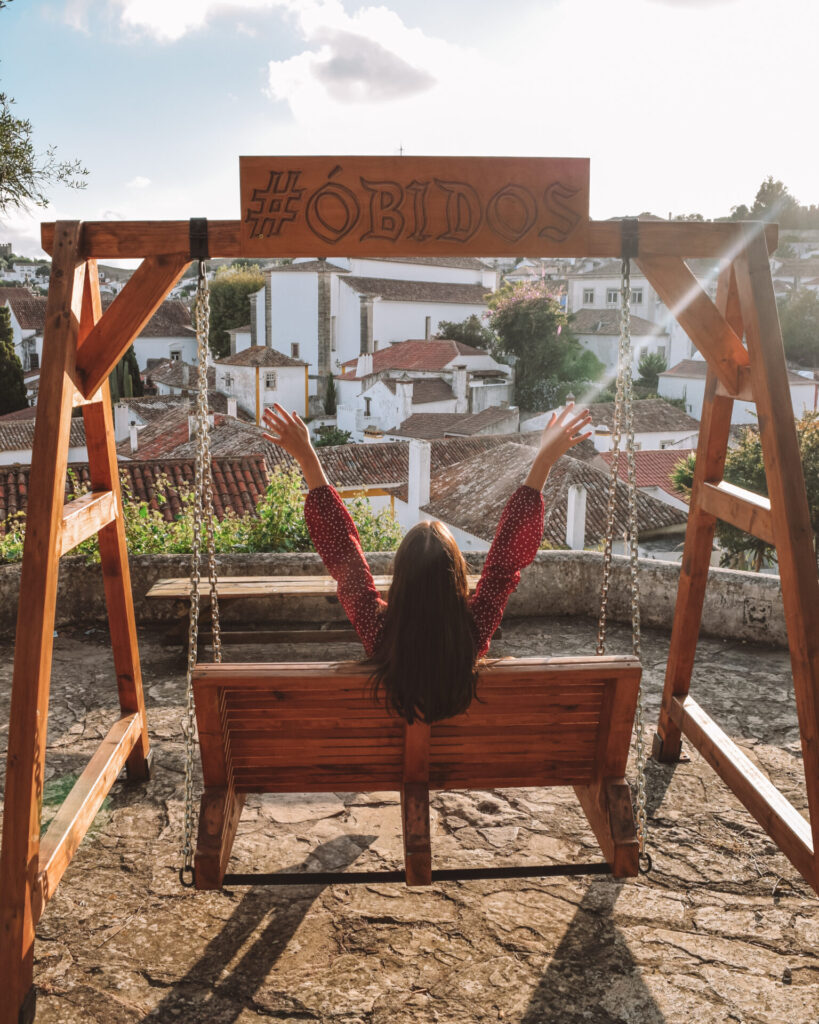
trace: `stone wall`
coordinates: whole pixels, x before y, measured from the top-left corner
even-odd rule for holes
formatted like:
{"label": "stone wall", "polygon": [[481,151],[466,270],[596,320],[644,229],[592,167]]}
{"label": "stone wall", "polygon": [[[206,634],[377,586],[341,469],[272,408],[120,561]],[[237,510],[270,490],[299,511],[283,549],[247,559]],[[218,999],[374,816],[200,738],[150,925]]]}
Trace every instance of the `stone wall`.
{"label": "stone wall", "polygon": [[[787,643],[778,577],[718,569],[711,569],[701,631],[708,635],[786,647]],[[602,554],[593,552],[543,551],[522,575],[520,586],[508,603],[507,616],[581,616],[595,619],[598,613]],[[286,598],[223,602],[222,618],[229,624],[324,623],[345,618],[335,598]],[[62,560],[58,591],[57,626],[104,622],[106,615],[100,567],[75,558]],[[169,622],[186,614],[183,602],[147,601],[144,595],[160,578],[188,576],[190,558],[182,554],[132,557],[131,569],[137,621],[140,625]],[[646,559],[640,562],[641,618],[646,625],[662,629],[671,628],[679,573],[679,564]],[[325,570],[317,554],[236,554],[219,556],[219,573],[223,576],[264,575],[320,575]],[[0,566],[0,636],[12,636],[15,631],[20,565]],[[613,621],[629,622],[628,565],[624,557],[615,557],[608,609]],[[389,572],[391,554],[367,555],[374,573]],[[471,571],[479,572],[485,556],[481,553],[466,554]]]}

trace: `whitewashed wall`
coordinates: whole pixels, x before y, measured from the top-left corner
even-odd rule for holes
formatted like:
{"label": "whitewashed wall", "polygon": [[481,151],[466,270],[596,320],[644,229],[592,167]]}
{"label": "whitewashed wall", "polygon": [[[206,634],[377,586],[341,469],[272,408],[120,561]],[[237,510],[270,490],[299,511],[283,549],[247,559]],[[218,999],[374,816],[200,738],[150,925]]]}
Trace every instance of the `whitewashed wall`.
{"label": "whitewashed wall", "polygon": [[172,351],[179,351],[181,361],[191,364],[195,364],[197,360],[197,345],[195,336],[175,337],[150,337],[140,336],[134,340],[134,350],[140,371],[144,372],[147,368],[149,359],[164,360],[170,360]]}

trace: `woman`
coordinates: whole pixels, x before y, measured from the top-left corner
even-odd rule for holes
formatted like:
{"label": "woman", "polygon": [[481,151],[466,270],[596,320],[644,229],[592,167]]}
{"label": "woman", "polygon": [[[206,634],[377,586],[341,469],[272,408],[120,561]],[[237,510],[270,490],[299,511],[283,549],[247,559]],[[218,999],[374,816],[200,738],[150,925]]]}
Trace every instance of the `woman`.
{"label": "woman", "polygon": [[571,402],[558,414],[552,414],[525,482],[509,497],[474,596],[469,597],[466,564],[448,528],[439,521],[421,521],[408,531],[396,552],[389,604],[381,600],[363,553],[355,525],[336,490],[330,486],[311,443],[307,427],[296,413],[288,413],[278,404],[263,413],[268,438],[288,451],[300,466],[309,491],[305,504],[305,519],[315,546],[338,586],[338,596],[370,659],[375,693],[383,689],[388,707],[411,723],[416,717],[430,723],[465,711],[475,695],[478,661],[486,654],[509,597],[518,585],[521,569],[533,561],[543,535],[543,490],[549,471],[560,456],[591,434],[582,430],[591,422],[587,410],[574,415]]}

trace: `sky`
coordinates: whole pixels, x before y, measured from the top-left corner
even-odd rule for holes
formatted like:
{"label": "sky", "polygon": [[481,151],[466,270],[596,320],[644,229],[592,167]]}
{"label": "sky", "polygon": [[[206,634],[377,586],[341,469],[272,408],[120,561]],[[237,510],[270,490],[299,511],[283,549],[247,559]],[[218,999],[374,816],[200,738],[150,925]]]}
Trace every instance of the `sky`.
{"label": "sky", "polygon": [[819,136],[816,119],[819,0],[566,0],[390,0],[375,6],[352,0],[13,0],[0,13],[0,89],[16,99],[16,115],[32,120],[37,149],[55,145],[61,158],[79,158],[90,171],[86,190],[53,188],[50,208],[0,218],[0,241],[12,241],[15,252],[37,256],[40,220],[239,218],[238,155],[380,154],[587,157],[591,158],[591,216],[598,219],[642,213],[724,215],[741,202],[750,205],[763,178],[773,174],[804,204],[819,204]]}

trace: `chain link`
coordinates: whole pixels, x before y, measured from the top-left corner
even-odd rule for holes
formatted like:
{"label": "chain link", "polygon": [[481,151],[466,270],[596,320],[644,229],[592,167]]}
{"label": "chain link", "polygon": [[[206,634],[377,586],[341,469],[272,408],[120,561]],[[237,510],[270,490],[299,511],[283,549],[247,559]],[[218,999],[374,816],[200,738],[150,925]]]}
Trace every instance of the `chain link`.
{"label": "chain link", "polygon": [[204,544],[207,557],[208,591],[211,613],[212,642],[214,661],[221,662],[222,654],[214,534],[212,472],[208,412],[208,375],[209,291],[204,262],[200,262],[194,317],[196,331],[198,371],[195,413],[196,431],[196,451],[192,535],[190,609],[185,704],[183,731],[185,742],[185,795],[181,879],[192,874],[193,846],[193,769],[196,740],[196,723],[192,684],[193,672],[197,662],[201,600],[202,527],[204,522]]}
{"label": "chain link", "polygon": [[[607,501],[606,526],[596,651],[597,655],[605,655],[609,593],[611,580],[613,542],[622,439],[624,433],[626,440],[627,504],[626,531],[625,538],[629,562],[630,588],[630,603],[633,654],[639,659],[641,655],[641,627],[639,602],[637,504],[633,407],[632,348],[630,317],[630,259],[623,259],[621,273],[621,316],[614,418],[612,433],[612,452]],[[646,755],[643,686],[641,681],[638,694],[635,724],[635,740],[637,779],[637,836],[642,866],[650,863],[647,847],[648,836],[645,775]]]}

